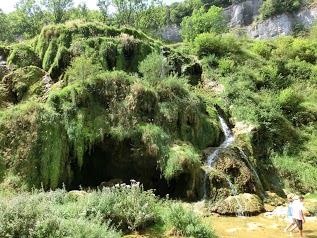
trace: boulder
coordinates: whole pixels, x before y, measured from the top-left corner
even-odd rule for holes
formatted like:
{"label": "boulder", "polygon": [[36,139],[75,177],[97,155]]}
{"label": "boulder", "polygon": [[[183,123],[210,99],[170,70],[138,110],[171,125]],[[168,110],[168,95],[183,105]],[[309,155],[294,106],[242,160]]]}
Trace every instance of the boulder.
{"label": "boulder", "polygon": [[257,195],[246,193],[237,195],[233,196],[230,196],[223,200],[218,202],[210,207],[209,211],[211,212],[215,212],[224,215],[233,215],[237,214],[244,215],[248,214],[249,215],[253,215],[258,214],[263,211],[263,205],[260,198]]}
{"label": "boulder", "polygon": [[48,90],[50,85],[49,83],[50,79],[46,73],[46,72],[39,68],[35,66],[28,66],[26,67],[20,68],[16,70],[5,76],[2,80],[9,92],[13,97],[18,102],[26,100],[31,97],[41,98]]}

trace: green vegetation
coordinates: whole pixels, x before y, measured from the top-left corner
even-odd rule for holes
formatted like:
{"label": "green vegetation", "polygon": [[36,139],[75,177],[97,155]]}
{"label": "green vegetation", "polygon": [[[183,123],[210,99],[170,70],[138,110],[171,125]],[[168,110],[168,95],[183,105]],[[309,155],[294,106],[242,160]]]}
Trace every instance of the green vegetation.
{"label": "green vegetation", "polygon": [[263,19],[275,16],[279,14],[286,13],[286,12],[291,13],[296,11],[300,9],[301,5],[302,4],[300,0],[268,0],[264,1],[259,10],[260,13]]}
{"label": "green vegetation", "polygon": [[181,29],[180,33],[184,40],[188,42],[194,41],[198,34],[206,32],[218,34],[226,31],[226,20],[222,9],[218,7],[211,6],[206,13],[203,7],[199,9],[195,9],[190,17],[184,17],[181,23]]}
{"label": "green vegetation", "polygon": [[[191,212],[179,205],[175,208],[171,206],[171,202],[160,200],[154,195],[152,190],[145,191],[138,182],[132,181],[130,185],[123,184],[119,184],[96,191],[76,191],[68,192],[63,189],[47,192],[40,190],[33,190],[32,193],[20,193],[16,195],[1,199],[0,204],[0,236],[5,237],[74,237],[122,237],[122,234],[127,232],[151,227],[156,223],[161,223],[163,228],[162,233],[174,227],[185,235],[191,235],[198,238],[203,237],[215,237],[212,231],[202,224],[201,220]],[[182,217],[182,224],[175,222],[175,215]],[[179,216],[185,213],[185,217]]]}
{"label": "green vegetation", "polygon": [[[316,83],[314,71],[315,53],[317,49],[312,40],[289,37],[279,37],[273,40],[265,41],[247,41],[242,39],[231,41],[240,46],[237,51],[231,50],[231,45],[225,40],[218,40],[216,45],[214,39],[221,36],[209,36],[207,32],[196,38],[195,42],[196,50],[202,59],[204,71],[207,76],[205,85],[213,81],[221,82],[225,88],[224,94],[216,94],[223,98],[223,105],[237,122],[241,121],[253,127],[253,133],[250,138],[247,146],[255,158],[263,164],[262,170],[263,178],[270,180],[267,184],[272,189],[283,186],[306,193],[315,191],[316,187],[312,181],[316,180],[315,153],[312,145],[316,139],[312,129],[316,127],[316,108],[313,104],[316,92],[313,88]],[[267,176],[272,170],[276,172],[281,180]],[[209,92],[204,94],[207,98],[215,93]],[[305,92],[306,98],[301,92]]]}
{"label": "green vegetation", "polygon": [[[98,1],[99,11],[90,11],[83,5],[73,9],[71,0],[60,1],[50,0],[44,1],[47,9],[43,10],[34,0],[21,0],[12,14],[0,13],[0,27],[8,32],[1,32],[0,60],[6,60],[7,65],[0,65],[0,236],[17,237],[118,237],[125,233],[146,229],[159,229],[162,233],[171,231],[176,235],[202,238],[215,237],[214,233],[203,224],[198,216],[179,205],[157,198],[154,193],[165,196],[169,192],[173,198],[199,199],[201,195],[205,157],[212,149],[206,148],[218,146],[223,138],[218,119],[220,113],[232,127],[236,138],[230,150],[221,152],[224,159],[222,166],[224,175],[229,175],[237,189],[256,193],[257,188],[274,192],[283,198],[285,189],[290,192],[315,193],[317,174],[317,122],[317,67],[316,27],[300,38],[283,36],[268,40],[256,41],[227,32],[223,8],[209,5],[226,6],[234,1],[208,1],[190,0],[167,7],[158,2],[130,1]],[[170,46],[152,38],[139,30],[144,29],[153,36],[164,26],[171,23],[180,24],[185,42]],[[298,1],[276,1],[266,0],[260,10],[264,19],[285,12],[296,12],[301,6]],[[219,178],[209,173],[209,204],[231,194],[225,176]],[[133,180],[132,185],[120,184],[106,188],[101,187],[114,181],[126,182],[133,178],[141,182],[148,190]],[[87,187],[87,191],[65,192],[80,186]],[[116,7],[115,14],[109,14],[110,5]],[[260,176],[255,180],[252,164]],[[21,37],[20,43],[11,43]],[[55,23],[43,27],[46,22]],[[32,19],[38,22],[32,25]]]}

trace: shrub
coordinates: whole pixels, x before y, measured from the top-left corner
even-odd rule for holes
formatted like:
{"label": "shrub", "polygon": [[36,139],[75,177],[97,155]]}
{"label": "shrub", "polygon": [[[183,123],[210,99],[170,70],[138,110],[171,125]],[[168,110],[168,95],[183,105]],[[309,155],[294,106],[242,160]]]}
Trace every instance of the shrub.
{"label": "shrub", "polygon": [[154,52],[150,54],[141,62],[140,63],[138,68],[140,73],[142,74],[144,79],[148,81],[151,85],[156,86],[158,85],[160,81],[164,79],[167,73],[168,73],[166,69],[167,67],[167,62],[165,58],[160,54]]}
{"label": "shrub", "polygon": [[313,192],[316,191],[316,184],[315,182],[317,178],[317,170],[315,166],[311,164],[303,162],[300,157],[283,155],[282,156],[274,155],[271,159],[273,164],[276,168],[280,176],[285,179],[285,186],[294,189],[303,193]]}
{"label": "shrub", "polygon": [[175,204],[171,205],[167,212],[167,223],[171,224],[171,225],[175,230],[176,232],[175,236],[177,234],[181,234],[182,236],[200,238],[216,238],[216,236],[213,232],[213,231],[203,224],[201,220],[193,211],[185,209],[182,205],[177,203],[178,204]]}
{"label": "shrub", "polygon": [[230,73],[234,70],[235,62],[233,60],[226,58],[222,58],[218,61],[218,65],[219,64],[217,69],[220,73],[224,75],[225,74]]}
{"label": "shrub", "polygon": [[260,42],[260,40],[256,40],[256,42],[255,40],[252,46],[252,51],[267,59],[271,56],[271,54],[272,46],[270,46],[265,42],[261,40]]}
{"label": "shrub", "polygon": [[194,42],[194,46],[197,54],[201,57],[206,56],[210,54],[214,54],[218,56],[222,56],[227,54],[230,53],[235,53],[240,52],[241,48],[239,42],[235,36],[231,34],[225,34],[221,35],[214,33],[202,33],[197,36]]}
{"label": "shrub", "polygon": [[310,77],[312,73],[312,64],[308,63],[305,61],[300,61],[297,57],[296,60],[289,60],[285,66],[285,74],[288,74],[289,76],[290,77],[297,81],[300,80],[308,80]]}
{"label": "shrub", "polygon": [[260,13],[263,19],[275,16],[282,13],[289,12],[294,12],[300,9],[301,5],[301,1],[299,0],[268,0],[264,1],[259,10]]}
{"label": "shrub", "polygon": [[106,219],[110,219],[114,224],[119,225],[122,229],[126,230],[135,231],[133,230],[144,228],[150,225],[159,218],[156,209],[159,203],[152,190],[145,191],[140,183],[132,180],[131,185],[121,184],[117,184],[113,187],[109,188],[105,188],[101,191],[93,192],[91,197],[88,201],[88,206],[89,210],[86,210],[86,215],[92,214],[99,212]]}
{"label": "shrub", "polygon": [[89,76],[95,75],[99,73],[101,68],[100,66],[93,63],[93,59],[92,58],[85,55],[81,55],[83,56],[76,57],[72,60],[71,65],[68,69],[67,67],[66,74],[68,75],[69,81],[70,82],[77,80],[78,80],[83,83],[86,81]]}
{"label": "shrub", "polygon": [[287,88],[287,89],[281,91],[278,97],[279,104],[280,104],[282,109],[287,115],[296,113],[296,112],[300,110],[301,108],[300,104],[304,101],[304,98],[299,94],[291,88]]}

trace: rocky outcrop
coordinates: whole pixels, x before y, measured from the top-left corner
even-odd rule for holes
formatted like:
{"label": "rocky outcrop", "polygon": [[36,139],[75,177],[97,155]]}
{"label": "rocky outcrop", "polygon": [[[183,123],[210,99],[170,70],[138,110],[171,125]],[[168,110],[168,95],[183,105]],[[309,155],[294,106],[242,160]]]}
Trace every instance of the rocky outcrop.
{"label": "rocky outcrop", "polygon": [[26,100],[32,96],[35,97],[35,96],[39,98],[43,96],[48,90],[47,85],[50,80],[49,78],[45,79],[46,72],[43,70],[35,66],[29,66],[21,68],[16,70],[5,76],[2,81],[3,83],[3,88],[7,88],[3,92],[7,91],[7,95],[11,95],[9,99],[7,96],[5,98],[14,103]]}
{"label": "rocky outcrop", "polygon": [[161,29],[160,33],[161,37],[164,41],[171,42],[181,42],[182,40],[182,39],[179,33],[180,27],[181,26],[174,25],[170,25],[172,26],[167,26],[162,29]]}
{"label": "rocky outcrop", "polygon": [[[313,22],[317,19],[317,6],[304,7],[302,10],[297,13],[291,14],[284,14],[276,16],[272,18],[255,22],[257,17],[259,16],[259,9],[264,1],[262,0],[247,0],[242,2],[236,3],[224,9],[224,12],[228,22],[228,26],[233,28],[237,27],[241,27],[241,30],[254,39],[265,39],[275,37],[281,35],[290,35],[292,32],[295,25],[302,25],[306,27],[311,27]],[[182,41],[182,40],[179,34],[180,27],[174,25],[164,28],[161,32],[161,36],[163,40],[168,41],[174,42],[178,42]]]}
{"label": "rocky outcrop", "polygon": [[289,35],[292,33],[293,25],[293,21],[291,16],[284,14],[273,18],[265,20],[255,25],[253,25],[247,28],[247,31],[251,38],[256,39],[266,39],[274,37],[281,35]]}
{"label": "rocky outcrop", "polygon": [[310,8],[306,7],[299,12],[295,14],[283,14],[251,25],[246,28],[246,33],[252,37],[250,38],[257,39],[265,39],[275,37],[281,35],[291,35],[293,31],[295,25],[301,25],[304,27],[311,27],[313,22],[317,19],[317,7]]}
{"label": "rocky outcrop", "polygon": [[233,5],[225,9],[225,13],[227,17],[228,25],[231,27],[235,27],[239,26],[245,28],[247,35],[254,39],[265,39],[275,37],[281,35],[291,35],[292,32],[295,25],[296,24],[302,25],[306,27],[311,27],[312,23],[317,19],[317,7],[307,7],[303,8],[300,12],[292,14],[284,14],[276,16],[275,17],[258,22],[254,22],[255,18],[259,15],[259,9],[263,2],[263,0],[247,0]]}
{"label": "rocky outcrop", "polygon": [[259,15],[259,11],[258,11],[263,2],[263,0],[249,0],[242,2],[238,3],[226,8],[224,11],[225,15],[227,16],[227,20],[230,27],[241,26],[246,26],[251,24],[256,16]]}

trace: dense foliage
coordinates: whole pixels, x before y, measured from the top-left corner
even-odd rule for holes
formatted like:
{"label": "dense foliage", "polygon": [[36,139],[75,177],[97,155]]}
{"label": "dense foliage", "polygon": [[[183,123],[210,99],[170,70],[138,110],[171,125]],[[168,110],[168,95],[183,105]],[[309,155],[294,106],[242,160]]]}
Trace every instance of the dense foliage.
{"label": "dense foliage", "polygon": [[199,9],[195,9],[190,17],[184,17],[181,23],[181,29],[180,33],[184,40],[189,42],[194,40],[198,34],[206,32],[218,34],[226,31],[226,22],[224,14],[222,9],[218,7],[212,6],[206,13],[203,7]]}
{"label": "dense foliage", "polygon": [[[125,1],[118,0],[98,1],[99,11],[89,11],[84,4],[74,9],[72,0],[45,0],[45,10],[33,0],[20,0],[14,13],[5,14],[0,10],[0,40],[5,42],[0,48],[0,59],[7,61],[0,68],[0,188],[3,196],[8,195],[10,199],[0,198],[0,236],[9,237],[119,237],[124,233],[151,227],[157,223],[161,230],[171,229],[177,235],[205,238],[216,236],[202,224],[200,218],[181,206],[160,200],[154,194],[154,190],[145,191],[139,183],[102,187],[114,180],[128,181],[135,178],[149,188],[161,188],[161,194],[172,192],[174,197],[199,198],[202,183],[220,182],[206,179],[208,172],[202,162],[207,148],[219,145],[222,138],[217,113],[222,114],[233,129],[236,139],[228,156],[236,156],[236,162],[225,168],[226,172],[248,178],[249,183],[263,183],[256,186],[284,195],[284,191],[307,193],[316,191],[317,165],[317,109],[316,105],[317,61],[316,27],[307,34],[307,38],[283,36],[268,40],[254,40],[228,33],[222,7],[239,1],[207,1],[191,0],[165,7],[160,1],[149,3],[141,0]],[[143,33],[139,28],[155,36],[167,24],[181,24],[184,43],[167,46]],[[280,13],[297,11],[301,6],[299,1],[284,1],[266,0],[260,9],[263,19]],[[67,193],[65,189],[77,189],[79,185],[96,188],[88,193],[84,192]],[[116,12],[110,15],[109,8],[115,6]],[[227,190],[215,186],[216,193]],[[237,165],[244,165],[245,174]],[[259,175],[257,180],[252,179],[257,171]],[[9,44],[19,38],[22,42]],[[137,29],[117,26],[133,26]],[[49,190],[65,187],[61,190]]]}
{"label": "dense foliage", "polygon": [[[160,230],[160,235],[169,229],[175,229],[175,232],[197,238],[211,238],[215,237],[212,231],[201,222],[200,218],[191,211],[181,206],[172,205],[170,201],[159,200],[154,194],[152,190],[145,191],[141,185],[136,181],[132,181],[130,185],[123,184],[119,184],[96,191],[76,191],[68,192],[63,189],[47,192],[40,190],[35,190],[31,193],[22,193],[2,199],[0,201],[0,237],[30,237],[34,238],[53,237],[89,237],[93,238],[100,237],[109,237],[116,238],[122,237],[123,233],[138,229],[151,227],[155,223],[161,223],[163,229]],[[175,215],[183,217],[181,221],[175,221]]]}
{"label": "dense foliage", "polygon": [[[204,70],[206,74],[206,81],[202,84],[207,85],[214,80],[223,84],[225,88],[224,94],[215,94],[224,98],[223,104],[236,122],[241,121],[253,127],[252,132],[247,140],[248,146],[254,157],[261,161],[262,178],[271,189],[283,186],[303,192],[315,191],[316,187],[311,182],[317,178],[316,162],[314,149],[315,133],[317,113],[314,101],[316,93],[315,87],[316,81],[315,67],[317,47],[313,40],[281,36],[276,39],[261,41],[234,40],[232,46],[241,41],[240,47],[233,47],[225,40],[218,40],[215,45],[215,38],[220,36],[199,35],[195,41],[196,51],[198,51],[204,65]],[[277,172],[280,177],[268,176],[273,171]],[[211,97],[214,93],[209,91],[207,97]]]}

